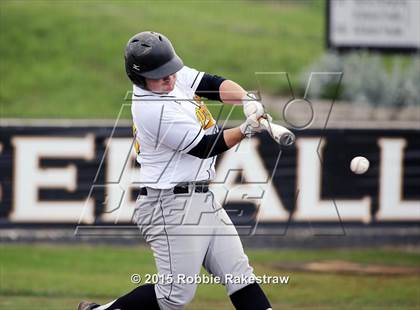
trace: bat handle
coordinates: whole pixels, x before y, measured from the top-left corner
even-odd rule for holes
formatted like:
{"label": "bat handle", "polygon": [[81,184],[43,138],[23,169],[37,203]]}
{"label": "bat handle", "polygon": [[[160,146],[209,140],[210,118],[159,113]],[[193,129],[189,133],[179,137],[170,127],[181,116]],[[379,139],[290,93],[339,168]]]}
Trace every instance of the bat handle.
{"label": "bat handle", "polygon": [[270,128],[270,125],[267,119],[262,117],[260,118],[259,119],[260,124],[264,127],[264,130],[265,128],[268,132]]}
{"label": "bat handle", "polygon": [[262,127],[266,130],[267,130],[271,137],[279,144],[283,146],[290,146],[294,144],[296,139],[294,134],[286,128],[282,126],[277,124],[269,123],[267,119],[263,118],[259,120]]}

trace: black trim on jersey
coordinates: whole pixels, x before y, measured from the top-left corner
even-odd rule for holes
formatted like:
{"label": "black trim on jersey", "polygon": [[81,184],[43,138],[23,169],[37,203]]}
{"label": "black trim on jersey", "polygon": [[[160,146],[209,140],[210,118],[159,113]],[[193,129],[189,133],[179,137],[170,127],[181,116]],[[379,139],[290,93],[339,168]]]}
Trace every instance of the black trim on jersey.
{"label": "black trim on jersey", "polygon": [[163,95],[138,95],[134,93],[134,96],[137,97],[153,97],[168,98],[176,98],[175,96]]}
{"label": "black trim on jersey", "polygon": [[197,138],[200,134],[202,130],[201,126],[200,129],[196,136],[194,138],[185,148],[180,151],[182,151],[186,150]]}
{"label": "black trim on jersey", "polygon": [[202,159],[213,157],[224,152],[230,148],[226,144],[223,134],[223,132],[219,133],[209,135],[205,135],[195,147],[191,149],[188,153],[189,154]]}
{"label": "black trim on jersey", "polygon": [[226,79],[222,77],[215,75],[211,75],[205,72],[195,92],[198,96],[201,96],[211,100],[216,100],[221,101],[220,92],[220,86]]}
{"label": "black trim on jersey", "polygon": [[[184,102],[188,102],[192,104],[197,107],[200,107],[200,104],[199,104],[193,100],[181,100]],[[181,101],[175,100],[173,101],[177,103],[177,104],[181,104]]]}
{"label": "black trim on jersey", "polygon": [[141,97],[154,96],[152,95],[140,95],[134,94],[135,97]]}
{"label": "black trim on jersey", "polygon": [[189,102],[196,106],[196,107],[200,107],[201,105],[195,101],[193,100],[188,100],[188,102]]}
{"label": "black trim on jersey", "polygon": [[190,87],[193,88],[193,86],[195,83],[200,73],[201,72],[198,72],[194,80],[193,81],[193,82]]}

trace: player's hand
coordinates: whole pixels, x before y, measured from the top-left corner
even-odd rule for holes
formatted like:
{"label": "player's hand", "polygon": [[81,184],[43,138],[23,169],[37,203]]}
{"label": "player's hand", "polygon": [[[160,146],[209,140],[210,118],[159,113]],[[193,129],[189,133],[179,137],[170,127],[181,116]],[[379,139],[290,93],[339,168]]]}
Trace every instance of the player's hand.
{"label": "player's hand", "polygon": [[266,120],[270,123],[272,122],[272,118],[271,115],[267,114],[269,113],[264,113],[263,116],[262,115],[259,119],[263,118],[268,119]]}
{"label": "player's hand", "polygon": [[242,134],[248,137],[252,136],[253,134],[261,132],[263,129],[258,119],[255,115],[256,114],[252,114],[252,115],[248,117],[244,123],[239,126],[240,130]]}
{"label": "player's hand", "polygon": [[263,105],[259,102],[254,94],[248,93],[242,100],[244,113],[247,118],[251,116],[251,115],[255,115],[256,119],[260,119],[259,118],[264,116],[265,113]]}

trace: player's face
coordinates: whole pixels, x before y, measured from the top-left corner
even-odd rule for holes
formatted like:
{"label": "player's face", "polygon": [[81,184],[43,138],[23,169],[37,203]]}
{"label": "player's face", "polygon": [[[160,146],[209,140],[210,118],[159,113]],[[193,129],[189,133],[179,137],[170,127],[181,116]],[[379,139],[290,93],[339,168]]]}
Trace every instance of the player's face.
{"label": "player's face", "polygon": [[146,84],[148,89],[153,92],[158,93],[167,93],[171,92],[174,88],[176,80],[176,73],[173,74],[157,80],[147,79],[146,80]]}

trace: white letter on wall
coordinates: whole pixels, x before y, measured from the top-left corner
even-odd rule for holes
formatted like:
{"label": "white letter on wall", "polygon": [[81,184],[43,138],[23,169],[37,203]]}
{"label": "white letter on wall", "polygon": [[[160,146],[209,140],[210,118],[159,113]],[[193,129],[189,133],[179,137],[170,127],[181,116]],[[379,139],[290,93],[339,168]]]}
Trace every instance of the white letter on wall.
{"label": "white letter on wall", "polygon": [[[271,174],[266,169],[256,149],[259,142],[255,139],[244,139],[241,143],[239,147],[245,151],[235,152],[235,148],[226,152],[219,165],[217,170],[216,179],[212,182],[218,182],[222,184],[213,184],[211,189],[214,193],[219,203],[228,202],[243,202],[245,200],[260,206],[258,213],[258,221],[288,221],[290,212],[286,211],[271,182]],[[238,176],[241,171],[243,178],[248,184],[235,184],[235,180]]]}
{"label": "white letter on wall", "polygon": [[381,138],[378,143],[381,149],[380,179],[379,210],[375,216],[377,221],[390,220],[401,220],[416,221],[420,220],[420,201],[402,201],[403,175],[403,151],[406,145],[406,141],[403,139],[391,139]]}
{"label": "white letter on wall", "polygon": [[38,196],[38,190],[40,187],[51,188],[64,188],[70,191],[75,191],[77,187],[77,170],[75,166],[71,164],[64,168],[39,168],[39,162],[41,158],[82,158],[86,160],[92,160],[94,156],[94,140],[92,135],[88,135],[84,138],[58,137],[13,137],[12,142],[15,149],[14,170],[14,182],[13,186],[14,194],[14,206],[10,216],[11,222],[73,222],[77,223],[84,207],[89,211],[84,215],[89,221],[93,221],[94,205],[93,201],[39,201]]}
{"label": "white letter on wall", "polygon": [[141,185],[134,183],[139,182],[139,168],[134,167],[135,153],[132,147],[133,138],[112,138],[107,145],[107,156],[106,191],[105,193],[106,197],[105,210],[100,219],[106,222],[112,222],[116,224],[119,222],[131,222],[136,202],[130,199],[130,191],[134,185],[138,187]]}

